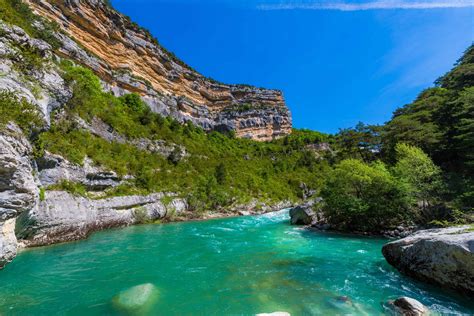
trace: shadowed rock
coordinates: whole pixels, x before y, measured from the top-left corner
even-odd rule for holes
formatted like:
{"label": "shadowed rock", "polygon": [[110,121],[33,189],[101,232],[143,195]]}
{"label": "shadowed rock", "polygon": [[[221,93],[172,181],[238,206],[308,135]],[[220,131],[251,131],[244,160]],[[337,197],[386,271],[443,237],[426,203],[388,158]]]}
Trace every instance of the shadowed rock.
{"label": "shadowed rock", "polygon": [[303,205],[297,206],[291,209],[290,210],[290,223],[293,225],[311,225],[315,219],[316,214],[315,213],[312,208],[312,205],[307,204]]}
{"label": "shadowed rock", "polygon": [[[139,195],[114,197],[105,199],[94,200],[61,191],[47,191],[44,200],[39,203],[38,207],[31,211],[23,213],[17,220],[16,227],[16,234],[25,246],[41,246],[61,242],[77,240],[86,238],[91,232],[109,228],[151,222],[165,217],[171,214],[179,214],[187,209],[187,203],[179,198],[161,193],[157,193],[144,196]],[[163,198],[173,198],[169,203],[163,203]]]}

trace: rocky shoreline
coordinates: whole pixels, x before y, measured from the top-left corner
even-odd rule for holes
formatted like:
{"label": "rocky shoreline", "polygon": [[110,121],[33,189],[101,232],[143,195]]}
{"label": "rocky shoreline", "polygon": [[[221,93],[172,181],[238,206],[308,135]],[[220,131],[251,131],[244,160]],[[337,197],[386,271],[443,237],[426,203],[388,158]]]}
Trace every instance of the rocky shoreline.
{"label": "rocky shoreline", "polygon": [[[309,229],[317,231],[330,231],[343,233],[347,233],[347,231],[342,230],[330,225],[327,221],[322,212],[318,210],[317,204],[321,202],[320,198],[315,200],[309,200],[302,204],[290,209],[290,223],[293,225],[306,225]],[[403,238],[423,228],[413,225],[400,225],[393,229],[388,229],[377,232],[349,231],[350,235],[373,236],[380,236],[391,239],[398,238]]]}
{"label": "rocky shoreline", "polygon": [[[474,226],[465,225],[440,229],[421,229],[414,226],[404,227],[400,226],[393,230],[388,230],[370,234],[366,233],[351,232],[351,234],[381,236],[395,240],[388,243],[383,247],[382,252],[388,263],[393,266],[402,273],[421,281],[452,289],[462,294],[470,296],[474,296]],[[294,225],[305,225],[310,229],[321,231],[333,231],[340,232],[329,225],[320,212],[315,211],[314,201],[290,209],[290,223]]]}
{"label": "rocky shoreline", "polygon": [[[123,181],[113,173],[93,165],[86,160],[82,167],[70,163],[60,156],[47,154],[39,159],[33,159],[33,150],[29,142],[20,129],[15,124],[9,124],[0,134],[0,269],[13,260],[19,248],[42,246],[87,238],[92,232],[112,228],[159,221],[181,221],[256,214],[264,213],[290,207],[291,202],[283,202],[266,205],[255,201],[212,212],[195,212],[189,208],[186,200],[171,192],[160,192],[147,195],[134,195],[103,198],[104,190],[115,187]],[[57,190],[45,190],[44,187],[59,184],[63,181],[70,181],[83,184],[90,192],[91,198]]]}

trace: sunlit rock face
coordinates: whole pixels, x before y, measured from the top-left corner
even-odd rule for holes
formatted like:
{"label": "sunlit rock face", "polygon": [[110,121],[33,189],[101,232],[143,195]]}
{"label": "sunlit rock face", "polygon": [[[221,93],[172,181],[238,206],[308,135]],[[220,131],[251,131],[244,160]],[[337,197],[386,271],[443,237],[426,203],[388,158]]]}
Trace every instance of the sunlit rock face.
{"label": "sunlit rock face", "polygon": [[469,225],[464,226],[458,226],[441,229],[422,230],[405,238],[388,243],[383,247],[382,252],[388,262],[400,271],[415,278],[445,287],[453,289],[470,296],[474,295],[474,233]]}
{"label": "sunlit rock face", "polygon": [[38,189],[29,157],[32,152],[31,146],[21,131],[16,125],[10,124],[0,132],[0,269],[14,258],[17,252],[17,239],[15,235],[15,225],[17,216],[34,208],[38,198]]}
{"label": "sunlit rock face", "polygon": [[118,95],[133,92],[139,93],[147,104],[156,112],[174,117],[181,121],[191,121],[207,130],[235,131],[236,136],[265,141],[289,134],[292,126],[291,115],[286,105],[281,91],[258,88],[246,85],[226,85],[205,77],[195,71],[159,45],[150,34],[140,28],[126,17],[114,10],[102,0],[71,0],[67,1],[49,0],[30,0],[31,5],[37,13],[58,23],[62,30],[69,36],[60,35],[63,46],[55,53],[68,57],[93,70],[101,77],[107,89]]}

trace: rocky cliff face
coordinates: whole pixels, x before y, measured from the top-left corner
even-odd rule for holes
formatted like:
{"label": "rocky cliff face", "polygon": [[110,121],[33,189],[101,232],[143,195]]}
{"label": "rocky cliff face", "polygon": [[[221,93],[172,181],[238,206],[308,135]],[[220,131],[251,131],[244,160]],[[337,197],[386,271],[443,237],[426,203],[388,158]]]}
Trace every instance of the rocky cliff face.
{"label": "rocky cliff face", "polygon": [[71,164],[59,156],[47,154],[36,162],[32,157],[32,147],[20,129],[12,123],[0,131],[0,269],[14,258],[20,246],[40,246],[86,238],[91,232],[107,228],[151,222],[165,218],[171,219],[188,210],[186,201],[170,193],[156,193],[144,196],[139,195],[114,197],[106,199],[94,199],[83,197],[60,191],[48,191],[40,193],[39,187],[65,180],[88,183],[93,190],[102,190],[118,183],[118,179],[113,173],[105,172],[100,168],[86,165],[80,168]]}
{"label": "rocky cliff face", "polygon": [[21,214],[35,208],[39,192],[36,181],[34,177],[30,157],[32,149],[28,141],[20,130],[14,125],[8,125],[0,135],[0,268],[10,261],[16,256],[17,248],[17,239],[15,233],[16,218]]}
{"label": "rocky cliff face", "polygon": [[[134,195],[135,191],[126,191],[131,195],[106,198],[110,189],[133,182],[135,175],[120,175],[86,156],[81,163],[73,163],[61,155],[43,150],[38,136],[61,122],[62,118],[77,130],[116,144],[123,144],[164,159],[187,160],[192,153],[183,145],[157,138],[128,138],[97,117],[88,121],[76,115],[64,118],[68,104],[75,92],[60,66],[61,61],[69,59],[94,71],[101,79],[103,88],[118,96],[133,92],[137,92],[153,111],[185,121],[191,121],[207,130],[235,131],[236,136],[260,140],[270,140],[291,132],[291,117],[280,92],[241,85],[224,85],[205,78],[181,62],[157,44],[153,38],[100,0],[32,1],[28,4],[40,15],[59,24],[60,30],[51,34],[56,40],[52,42],[40,39],[25,28],[0,20],[0,93],[10,93],[19,100],[23,99],[38,108],[45,125],[41,125],[41,131],[30,131],[11,122],[0,125],[0,269],[13,259],[21,246],[38,246],[80,239],[97,230],[160,220],[208,217],[253,212],[265,212],[286,207],[288,202],[267,206],[256,200],[244,205],[237,204],[225,212],[193,214],[185,200],[170,192],[157,192],[147,195]],[[33,28],[43,30],[50,24],[40,20],[30,21]],[[2,110],[7,111],[12,101],[2,96]],[[65,183],[69,185],[78,185],[86,191],[81,193],[65,187]]]}
{"label": "rocky cliff face", "polygon": [[40,246],[86,238],[91,232],[108,228],[151,222],[168,217],[178,215],[186,210],[187,206],[185,201],[172,195],[159,193],[143,196],[127,196],[93,200],[78,196],[74,196],[66,192],[58,191],[48,191],[43,201],[40,201],[38,207],[22,214],[17,220],[16,229],[16,234],[25,246]]}
{"label": "rocky cliff face", "polygon": [[153,111],[166,115],[170,115],[181,121],[191,121],[207,130],[235,131],[237,136],[261,140],[270,140],[291,133],[291,116],[280,91],[264,89],[243,85],[226,85],[204,77],[179,60],[160,46],[148,32],[138,27],[127,18],[114,10],[102,0],[70,0],[66,1],[46,0],[29,0],[30,5],[41,15],[58,23],[64,34],[60,34],[62,45],[55,53],[74,60],[91,69],[103,80],[108,89],[118,95],[131,92],[139,93]]}

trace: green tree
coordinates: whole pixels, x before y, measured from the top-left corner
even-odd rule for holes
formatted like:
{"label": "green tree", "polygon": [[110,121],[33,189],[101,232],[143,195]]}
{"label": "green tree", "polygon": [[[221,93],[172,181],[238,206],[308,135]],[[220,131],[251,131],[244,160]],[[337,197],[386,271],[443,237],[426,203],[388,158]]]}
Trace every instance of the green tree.
{"label": "green tree", "polygon": [[409,187],[408,192],[411,200],[415,203],[422,212],[425,217],[430,217],[429,213],[431,208],[440,202],[440,198],[443,190],[443,183],[441,175],[441,169],[433,163],[429,156],[420,149],[406,144],[400,143],[396,147],[397,162],[393,168],[393,174],[402,182]]}
{"label": "green tree", "polygon": [[180,161],[182,158],[182,154],[181,150],[177,145],[171,152],[168,157],[168,161],[174,165],[176,166]]}
{"label": "green tree", "polygon": [[383,157],[385,161],[396,163],[396,144],[404,143],[421,148],[443,171],[448,190],[446,199],[458,208],[468,210],[474,207],[474,92],[474,45],[471,45],[457,63],[453,69],[436,81],[436,87],[423,91],[414,102],[396,110],[391,121],[386,124],[382,133]]}
{"label": "green tree", "polygon": [[375,231],[398,224],[402,221],[410,218],[409,209],[410,205],[406,188],[403,184],[398,182],[390,173],[383,163],[375,162],[369,165],[359,160],[350,159],[339,162],[329,175],[321,194],[324,200],[323,210],[329,222],[337,227],[348,230]]}
{"label": "green tree", "polygon": [[347,158],[356,158],[364,160],[366,162],[374,161],[378,156],[381,150],[381,134],[382,127],[377,125],[367,125],[361,122],[360,122],[353,128],[341,129],[335,137],[337,147],[340,157]]}
{"label": "green tree", "polygon": [[215,176],[217,183],[217,184],[222,185],[226,183],[227,175],[227,171],[225,166],[223,163],[219,163],[216,168],[215,171]]}
{"label": "green tree", "polygon": [[126,95],[120,97],[119,100],[126,106],[134,112],[138,113],[142,113],[146,109],[148,108],[145,103],[141,100],[140,96],[136,93],[132,93],[130,94],[124,94]]}

